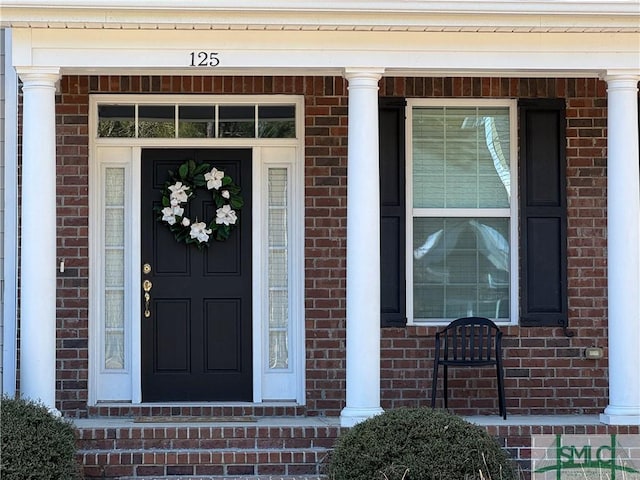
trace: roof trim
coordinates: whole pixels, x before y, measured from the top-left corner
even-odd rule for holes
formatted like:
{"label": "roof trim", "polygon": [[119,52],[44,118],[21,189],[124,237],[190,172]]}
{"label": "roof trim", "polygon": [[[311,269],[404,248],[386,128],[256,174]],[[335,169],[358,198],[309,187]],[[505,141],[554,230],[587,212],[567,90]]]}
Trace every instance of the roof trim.
{"label": "roof trim", "polygon": [[455,0],[439,1],[417,0],[272,0],[266,8],[263,0],[190,0],[187,8],[183,2],[172,0],[3,0],[0,10],[0,25],[5,27],[56,28],[106,28],[208,29],[359,30],[430,31],[543,31],[584,32],[640,31],[640,14],[637,0],[555,0],[539,1],[517,0]]}
{"label": "roof trim", "polygon": [[190,0],[186,6],[184,2],[174,0],[3,0],[3,6],[8,7],[47,9],[68,9],[73,8],[117,10],[161,10],[161,9],[186,11],[256,11],[271,12],[276,11],[321,12],[421,12],[444,13],[451,12],[478,13],[482,12],[503,13],[544,13],[625,14],[639,15],[638,0],[546,0],[541,1],[519,0],[451,0],[441,1],[419,0],[322,0],[318,1],[300,0],[271,0],[266,7],[264,0],[217,0],[214,4],[209,0]]}

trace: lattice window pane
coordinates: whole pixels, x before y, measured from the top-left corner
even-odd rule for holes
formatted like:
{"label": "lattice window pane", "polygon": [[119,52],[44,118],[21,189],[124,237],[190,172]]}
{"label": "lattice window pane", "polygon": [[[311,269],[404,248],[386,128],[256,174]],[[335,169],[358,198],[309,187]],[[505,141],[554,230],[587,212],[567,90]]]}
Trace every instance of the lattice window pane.
{"label": "lattice window pane", "polygon": [[288,335],[286,331],[270,331],[269,336],[269,348],[270,352],[269,357],[269,369],[284,369],[288,368],[288,360],[289,356],[288,351]]}
{"label": "lattice window pane", "polygon": [[105,195],[105,204],[107,207],[114,206],[123,206],[125,197],[125,181],[124,177],[125,173],[124,168],[106,168],[105,173],[105,183],[104,187]]}
{"label": "lattice window pane", "polygon": [[104,369],[120,369],[124,368],[125,364],[124,352],[125,348],[124,343],[125,339],[124,334],[124,290],[118,290],[116,291],[106,291],[104,308],[105,310],[105,331],[104,333],[105,343],[104,347],[105,357]]}
{"label": "lattice window pane", "polygon": [[125,229],[124,212],[124,208],[109,208],[105,210],[105,223],[104,227],[105,237],[105,245],[110,247],[117,246],[119,247],[124,245],[124,235]]}
{"label": "lattice window pane", "polygon": [[288,292],[285,290],[274,290],[269,293],[269,328],[286,328],[288,325]]}
{"label": "lattice window pane", "polygon": [[272,207],[280,206],[281,207],[287,206],[287,194],[288,190],[287,185],[288,179],[287,175],[288,175],[287,169],[281,168],[270,168],[268,177],[269,191],[269,205]]}
{"label": "lattice window pane", "polygon": [[105,337],[105,369],[123,369],[125,365],[124,342],[124,333],[120,331],[113,332],[106,332]]}
{"label": "lattice window pane", "polygon": [[283,208],[274,207],[269,209],[269,245],[276,247],[287,247],[287,211]]}
{"label": "lattice window pane", "polygon": [[268,257],[269,265],[269,287],[287,288],[288,284],[287,261],[287,250],[279,249],[277,250],[271,250]]}
{"label": "lattice window pane", "polygon": [[124,290],[109,290],[105,292],[105,327],[108,329],[124,329]]}
{"label": "lattice window pane", "polygon": [[104,258],[105,266],[104,274],[105,278],[105,287],[122,287],[124,284],[124,251],[121,249],[106,249]]}

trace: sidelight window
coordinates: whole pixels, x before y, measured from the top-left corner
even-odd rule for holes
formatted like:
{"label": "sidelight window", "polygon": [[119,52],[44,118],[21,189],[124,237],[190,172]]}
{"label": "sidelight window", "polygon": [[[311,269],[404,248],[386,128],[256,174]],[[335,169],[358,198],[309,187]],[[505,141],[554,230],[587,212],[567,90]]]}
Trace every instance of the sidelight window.
{"label": "sidelight window", "polygon": [[103,230],[104,234],[104,248],[103,252],[104,264],[103,274],[104,288],[104,316],[103,321],[104,335],[103,356],[104,354],[103,366],[104,370],[120,370],[125,368],[125,261],[124,257],[125,241],[125,169],[121,167],[109,167],[104,169],[104,202],[103,206],[104,218]]}
{"label": "sidelight window", "polygon": [[287,369],[289,364],[289,284],[288,265],[289,261],[288,240],[288,170],[284,168],[268,168],[268,288],[269,292],[268,301],[269,358],[268,363],[269,369]]}

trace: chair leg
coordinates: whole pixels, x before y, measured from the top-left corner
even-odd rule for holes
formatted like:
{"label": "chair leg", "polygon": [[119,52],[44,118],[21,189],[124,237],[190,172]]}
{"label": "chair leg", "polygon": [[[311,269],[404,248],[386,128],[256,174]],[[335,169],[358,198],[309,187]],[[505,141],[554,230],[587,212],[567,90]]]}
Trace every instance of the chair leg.
{"label": "chair leg", "polygon": [[437,387],[438,369],[438,365],[436,364],[433,371],[432,385],[431,400],[431,409],[435,408],[436,401]]}
{"label": "chair leg", "polygon": [[444,408],[447,409],[448,407],[448,366],[444,364],[443,369],[443,388]]}
{"label": "chair leg", "polygon": [[502,416],[505,421],[507,416],[505,397],[504,387],[503,372],[502,366],[500,360],[498,359],[496,366],[497,383],[499,399],[499,411]]}

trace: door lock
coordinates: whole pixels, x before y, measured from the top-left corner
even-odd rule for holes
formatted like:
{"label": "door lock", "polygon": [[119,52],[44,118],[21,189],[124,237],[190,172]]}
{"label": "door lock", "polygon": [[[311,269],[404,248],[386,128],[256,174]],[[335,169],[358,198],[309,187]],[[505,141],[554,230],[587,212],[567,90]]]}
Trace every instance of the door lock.
{"label": "door lock", "polygon": [[144,274],[148,274],[151,273],[151,265],[149,263],[145,263],[143,266],[143,272]]}

